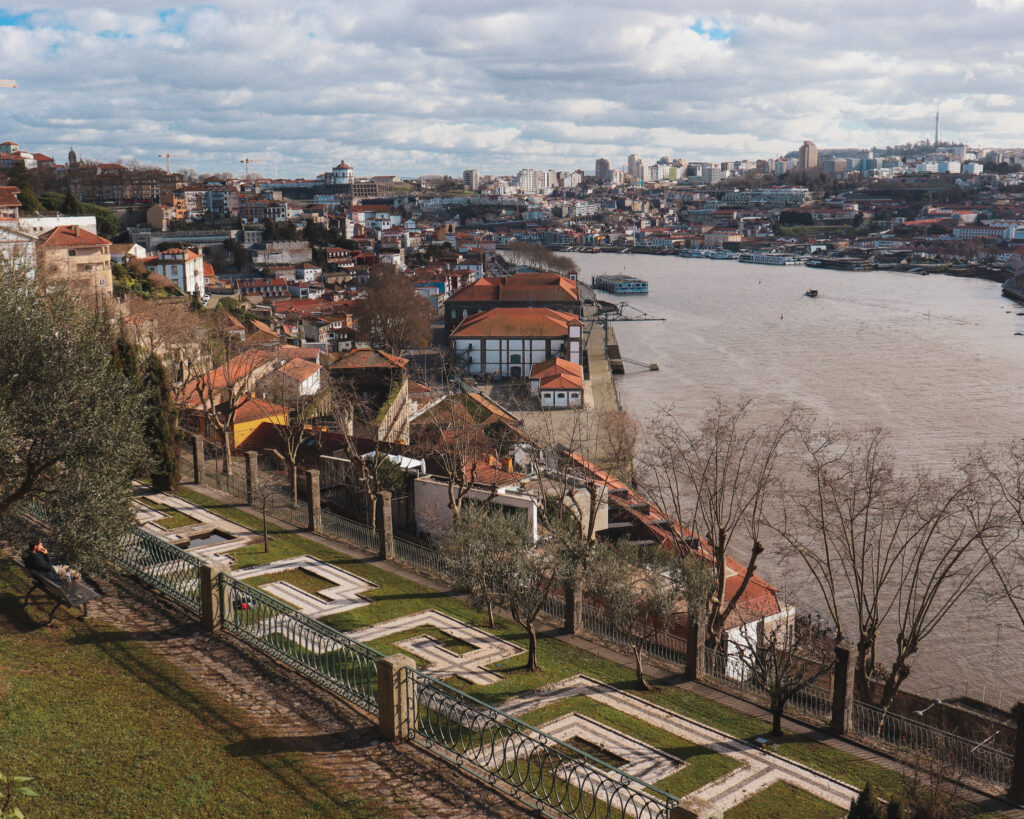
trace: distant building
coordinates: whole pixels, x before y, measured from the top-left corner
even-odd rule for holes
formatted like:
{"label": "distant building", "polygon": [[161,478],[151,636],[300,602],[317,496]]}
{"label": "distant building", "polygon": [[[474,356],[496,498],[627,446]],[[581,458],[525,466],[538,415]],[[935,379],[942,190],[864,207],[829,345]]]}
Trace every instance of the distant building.
{"label": "distant building", "polygon": [[558,356],[576,364],[581,364],[582,321],[575,315],[545,308],[509,308],[503,307],[476,314],[465,319],[451,335],[452,350],[456,361],[468,374],[487,374],[502,378],[506,377],[519,378],[528,376],[534,365]]}
{"label": "distant building", "polygon": [[480,184],[479,172],[475,169],[468,169],[463,172],[462,178],[463,180],[463,185],[465,189],[474,191],[479,190]]}
{"label": "distant building", "polygon": [[800,170],[809,170],[818,167],[818,151],[816,146],[811,140],[805,140],[799,150],[799,166]]}
{"label": "distant building", "polygon": [[598,158],[595,163],[595,176],[599,182],[607,182],[611,181],[611,168],[609,160],[605,158]]}
{"label": "distant building", "polygon": [[201,299],[205,297],[204,261],[202,253],[187,249],[173,248],[158,252],[156,256],[143,260],[146,268],[167,278],[183,293],[196,296]]}
{"label": "distant building", "polygon": [[40,278],[50,278],[65,282],[80,297],[98,302],[111,298],[113,294],[113,288],[110,255],[111,242],[77,226],[64,225],[51,230],[41,236],[38,241],[37,253],[38,267]]}
{"label": "distant building", "polygon": [[823,159],[821,162],[821,167],[824,172],[828,174],[834,175],[847,172],[847,158],[837,157]]}

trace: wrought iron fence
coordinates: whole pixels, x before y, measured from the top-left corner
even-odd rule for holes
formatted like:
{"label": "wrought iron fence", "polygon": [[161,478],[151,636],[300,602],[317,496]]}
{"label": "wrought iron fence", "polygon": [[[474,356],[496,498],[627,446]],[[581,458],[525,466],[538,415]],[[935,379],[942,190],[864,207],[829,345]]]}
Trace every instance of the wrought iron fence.
{"label": "wrought iron fence", "polygon": [[[732,653],[704,647],[704,679],[708,683],[725,689],[743,698],[766,706],[769,702],[768,694],[754,679],[751,669],[736,654],[741,648],[736,646]],[[786,706],[786,712],[798,711],[804,716],[808,716],[825,723],[831,721],[833,696],[832,691],[824,687],[813,685],[807,685],[791,697]]]}
{"label": "wrought iron fence", "polygon": [[200,584],[199,573],[202,561],[193,555],[158,538],[140,529],[134,529],[123,537],[116,561],[122,570],[134,575],[195,612],[200,612]]}
{"label": "wrought iron fence", "polygon": [[383,654],[354,641],[335,629],[296,611],[286,604],[253,587],[223,573],[220,577],[224,629],[346,699],[373,713],[377,713],[377,661]]}
{"label": "wrought iron fence", "polygon": [[375,554],[380,552],[379,532],[363,524],[325,510],[321,513],[321,525],[324,531],[335,538],[348,541],[368,552]]}
{"label": "wrought iron fence", "polygon": [[[629,635],[623,632],[608,621],[602,610],[584,602],[582,609],[582,621],[584,629],[611,642],[631,650],[632,641]],[[661,633],[645,642],[643,650],[647,656],[685,666],[686,662],[686,640],[667,633]]]}
{"label": "wrought iron fence", "polygon": [[991,738],[972,740],[947,732],[906,717],[889,712],[872,705],[854,700],[852,709],[851,730],[866,740],[877,742],[904,753],[919,753],[948,765],[953,776],[960,774],[995,783],[1005,788],[1010,786],[1013,768],[1013,755],[987,745]]}
{"label": "wrought iron fence", "polygon": [[673,796],[531,726],[422,673],[409,668],[410,679],[406,691],[412,741],[445,760],[524,801],[536,803],[544,813],[583,819],[617,817],[667,818],[677,801]]}
{"label": "wrought iron fence", "polygon": [[394,538],[395,554],[398,559],[412,566],[425,571],[440,578],[445,578],[447,574],[444,559],[439,552],[408,540],[396,536]]}

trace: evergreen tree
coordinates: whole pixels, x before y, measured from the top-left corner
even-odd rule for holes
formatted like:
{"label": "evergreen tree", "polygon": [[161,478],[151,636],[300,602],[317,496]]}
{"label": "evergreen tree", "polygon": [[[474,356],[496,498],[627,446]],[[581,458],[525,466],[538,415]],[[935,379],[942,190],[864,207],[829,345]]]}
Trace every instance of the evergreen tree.
{"label": "evergreen tree", "polygon": [[153,460],[151,479],[154,490],[165,491],[173,489],[179,481],[179,462],[176,430],[177,426],[176,407],[165,368],[157,355],[151,354],[148,360],[144,377],[148,413],[144,427],[144,432]]}
{"label": "evergreen tree", "polygon": [[66,192],[60,209],[62,213],[75,216],[82,215],[84,211],[81,203],[69,188]]}
{"label": "evergreen tree", "polygon": [[852,800],[847,819],[885,819],[886,815],[876,796],[870,782],[865,786],[856,799]]}

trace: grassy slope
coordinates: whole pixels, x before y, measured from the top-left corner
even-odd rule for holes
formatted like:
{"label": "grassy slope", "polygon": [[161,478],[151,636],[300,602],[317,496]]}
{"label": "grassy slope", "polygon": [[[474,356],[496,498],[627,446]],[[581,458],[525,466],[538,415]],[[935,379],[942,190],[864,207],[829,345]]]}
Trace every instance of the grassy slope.
{"label": "grassy slope", "polygon": [[11,563],[0,559],[0,773],[32,776],[39,798],[25,798],[19,803],[27,816],[273,816],[308,817],[331,815],[358,817],[384,815],[377,804],[339,792],[331,782],[273,739],[264,736],[245,717],[150,651],[132,636],[93,622],[81,623],[59,614],[56,628],[37,627],[47,609],[31,604],[23,610],[19,599],[27,584]]}
{"label": "grassy slope", "polygon": [[777,819],[836,819],[845,815],[847,811],[784,782],[776,782],[734,808],[726,812],[724,819],[763,819],[768,816]]}
{"label": "grassy slope", "polygon": [[[553,638],[541,638],[537,649],[542,671],[533,673],[523,671],[524,654],[490,667],[506,672],[500,682],[486,687],[469,685],[455,678],[446,682],[494,705],[510,697],[582,672],[626,691],[637,693],[656,703],[743,739],[751,740],[771,730],[769,722],[746,715],[682,689],[666,688],[650,692],[638,692],[631,669],[605,660]],[[378,588],[365,593],[375,603],[328,618],[327,623],[345,632],[430,608],[440,610],[471,624],[487,628],[487,616],[447,593],[435,591],[370,564],[371,558],[350,558],[304,537],[271,526],[270,554],[262,553],[262,544],[233,552],[241,568],[307,552],[377,584]],[[870,780],[881,793],[895,793],[901,783],[897,773],[802,737],[789,736],[780,741],[778,752],[859,788]],[[263,526],[257,517],[185,487],[178,494],[234,522],[254,528]],[[498,618],[493,634],[525,647],[527,643],[525,633],[517,624]],[[407,633],[373,643],[380,650],[391,653],[394,641],[408,638]]]}

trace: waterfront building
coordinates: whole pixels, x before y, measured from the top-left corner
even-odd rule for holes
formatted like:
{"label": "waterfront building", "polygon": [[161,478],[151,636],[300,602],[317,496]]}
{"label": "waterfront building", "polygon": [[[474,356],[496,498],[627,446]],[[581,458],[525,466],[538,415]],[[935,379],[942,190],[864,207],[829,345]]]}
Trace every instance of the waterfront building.
{"label": "waterfront building", "polygon": [[530,373],[534,365],[558,356],[576,364],[581,364],[582,322],[578,316],[546,308],[519,308],[499,307],[471,316],[461,322],[451,336],[452,351],[456,362],[467,373],[473,375],[484,374],[501,378],[522,378]]}

